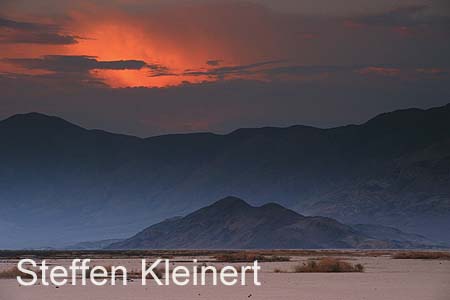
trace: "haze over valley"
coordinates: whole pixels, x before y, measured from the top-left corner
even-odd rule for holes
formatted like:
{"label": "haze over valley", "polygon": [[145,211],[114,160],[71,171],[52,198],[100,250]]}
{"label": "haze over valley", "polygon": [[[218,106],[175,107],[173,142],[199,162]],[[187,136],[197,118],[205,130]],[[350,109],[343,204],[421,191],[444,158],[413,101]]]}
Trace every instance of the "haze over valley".
{"label": "haze over valley", "polygon": [[278,203],[303,215],[329,217],[346,224],[371,224],[391,226],[406,232],[417,233],[436,242],[449,242],[450,196],[450,105],[425,110],[409,109],[382,114],[363,124],[324,129],[298,125],[285,128],[269,127],[237,130],[225,135],[206,133],[166,135],[144,138],[114,134],[98,130],[88,130],[59,118],[36,113],[15,115],[0,122],[0,203],[2,207],[0,214],[0,248],[61,247],[84,241],[128,238],[144,228],[174,216],[183,216],[229,195],[241,198],[256,206],[271,202]]}

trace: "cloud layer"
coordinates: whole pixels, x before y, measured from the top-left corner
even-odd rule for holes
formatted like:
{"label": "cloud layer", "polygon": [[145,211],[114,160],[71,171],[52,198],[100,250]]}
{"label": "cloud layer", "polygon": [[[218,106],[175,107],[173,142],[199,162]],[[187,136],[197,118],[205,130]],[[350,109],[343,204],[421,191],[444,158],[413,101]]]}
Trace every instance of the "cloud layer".
{"label": "cloud layer", "polygon": [[[0,33],[0,81],[2,92],[0,115],[5,117],[13,113],[34,110],[65,116],[90,126],[143,135],[163,133],[213,130],[222,132],[241,126],[284,125],[299,123],[327,126],[361,121],[377,112],[414,105],[424,107],[447,102],[450,65],[450,20],[440,1],[411,0],[389,1],[348,0],[340,1],[319,0],[309,4],[304,1],[285,0],[223,1],[219,0],[183,1],[97,0],[80,2],[43,0],[38,2],[23,0],[1,2]],[[85,107],[94,109],[96,116],[92,117]]]}

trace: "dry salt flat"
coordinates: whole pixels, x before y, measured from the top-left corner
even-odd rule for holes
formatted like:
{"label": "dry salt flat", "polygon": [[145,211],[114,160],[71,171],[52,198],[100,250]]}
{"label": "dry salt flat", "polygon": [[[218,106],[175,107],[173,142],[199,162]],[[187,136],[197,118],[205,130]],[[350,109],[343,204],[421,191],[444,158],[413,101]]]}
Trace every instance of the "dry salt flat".
{"label": "dry salt flat", "polygon": [[[139,300],[159,299],[164,300],[210,299],[215,300],[258,299],[262,300],[285,299],[300,300],[408,300],[450,300],[450,260],[393,259],[381,255],[380,257],[348,257],[343,259],[356,263],[362,263],[365,267],[365,272],[361,273],[273,273],[274,268],[290,271],[293,266],[306,260],[306,257],[295,257],[289,262],[262,263],[262,271],[260,275],[262,286],[255,286],[251,284],[253,277],[249,274],[246,286],[192,286],[157,286],[153,280],[148,280],[148,286],[142,286],[139,280],[135,280],[126,286],[112,286],[108,285],[101,287],[91,285],[83,286],[65,286],[59,287],[38,285],[30,287],[19,286],[15,279],[0,279],[0,300],[99,300],[124,300],[128,299]],[[129,270],[138,268],[140,264],[140,259],[97,260],[96,265],[125,265]],[[14,261],[0,263],[0,269],[4,269],[14,265]],[[70,260],[52,260],[53,264],[68,265]]]}

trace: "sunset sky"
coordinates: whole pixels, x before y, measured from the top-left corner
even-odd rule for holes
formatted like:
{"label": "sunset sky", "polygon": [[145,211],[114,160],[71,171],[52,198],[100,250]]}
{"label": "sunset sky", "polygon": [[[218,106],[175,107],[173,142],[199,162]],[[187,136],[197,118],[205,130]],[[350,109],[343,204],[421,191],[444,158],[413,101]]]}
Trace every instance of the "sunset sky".
{"label": "sunset sky", "polygon": [[13,114],[34,111],[60,116],[83,126],[142,136],[181,132],[211,131],[223,134],[239,127],[280,126],[303,124],[325,127],[362,122],[378,113],[399,108],[436,106],[450,102],[450,6],[446,0],[379,0],[261,0],[239,1],[211,0],[109,0],[81,1],[55,0],[1,0],[0,5],[0,119]]}

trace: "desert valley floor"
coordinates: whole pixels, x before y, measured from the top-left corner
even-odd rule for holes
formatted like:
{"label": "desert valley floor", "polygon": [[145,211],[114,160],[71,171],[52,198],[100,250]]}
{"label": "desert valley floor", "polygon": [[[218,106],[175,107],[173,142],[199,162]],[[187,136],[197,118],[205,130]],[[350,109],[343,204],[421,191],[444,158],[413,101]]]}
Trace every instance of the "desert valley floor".
{"label": "desert valley floor", "polygon": [[[252,285],[227,287],[222,285],[214,286],[158,286],[150,279],[147,286],[142,286],[139,280],[130,281],[127,286],[114,286],[108,285],[101,287],[91,285],[85,286],[46,286],[38,285],[30,287],[19,286],[15,279],[0,279],[0,300],[50,300],[54,299],[77,300],[151,299],[231,299],[264,299],[347,300],[447,300],[450,294],[450,261],[447,257],[435,259],[394,259],[395,252],[377,251],[295,251],[289,254],[290,261],[262,262],[261,287]],[[321,257],[332,257],[355,264],[359,263],[364,266],[364,272],[346,273],[296,273],[292,271],[294,267],[313,259],[317,259]],[[94,254],[93,264],[105,266],[122,265],[129,269],[139,269],[142,256],[126,255],[122,253],[115,255]],[[201,262],[218,266],[225,264],[243,265],[251,263],[235,262],[216,262],[213,254],[181,252],[175,255],[170,254],[174,264],[189,265],[194,257]],[[60,265],[69,265],[74,254],[67,253],[63,255],[51,255],[45,257],[48,262]],[[0,271],[13,267],[22,255],[8,255],[0,257]],[[159,254],[144,256],[150,260],[164,255]]]}

